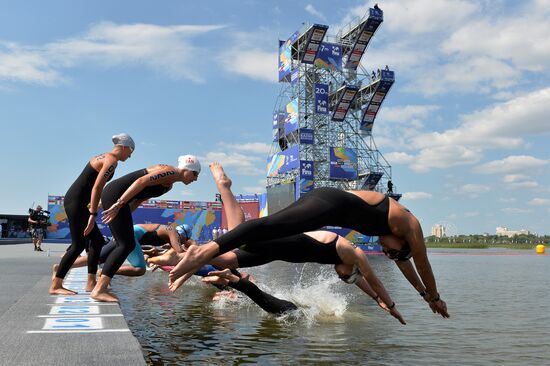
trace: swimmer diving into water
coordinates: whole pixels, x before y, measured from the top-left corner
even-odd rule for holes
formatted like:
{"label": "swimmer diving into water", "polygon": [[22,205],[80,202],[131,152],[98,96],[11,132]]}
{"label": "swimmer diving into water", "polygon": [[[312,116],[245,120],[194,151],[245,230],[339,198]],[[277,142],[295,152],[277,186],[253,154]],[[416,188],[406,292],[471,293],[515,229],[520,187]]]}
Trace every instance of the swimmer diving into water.
{"label": "swimmer diving into water", "polygon": [[[325,187],[314,189],[286,208],[270,216],[248,221],[211,242],[199,247],[191,248],[183,255],[182,259],[170,273],[170,287],[173,292],[188,279],[195,269],[211,261],[215,257],[228,252],[244,244],[250,245],[259,242],[287,237],[327,226],[338,226],[352,229],[366,235],[380,237],[380,242],[387,257],[396,261],[400,269],[412,285],[420,291],[434,313],[438,313],[445,318],[449,317],[446,304],[439,295],[435,279],[428,258],[421,226],[417,218],[403,206],[393,199],[378,192],[366,191],[344,191],[334,188]],[[416,270],[409,261],[412,256]],[[410,271],[418,272],[418,276]],[[422,284],[415,283],[418,279]]]}

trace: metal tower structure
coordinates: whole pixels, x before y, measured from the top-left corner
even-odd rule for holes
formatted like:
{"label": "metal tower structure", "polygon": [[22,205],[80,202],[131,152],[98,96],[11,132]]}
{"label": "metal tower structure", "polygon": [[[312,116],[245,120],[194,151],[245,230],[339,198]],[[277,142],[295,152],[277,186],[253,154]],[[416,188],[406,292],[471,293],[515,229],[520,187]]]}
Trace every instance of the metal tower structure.
{"label": "metal tower structure", "polygon": [[[316,187],[335,187],[348,190],[363,189],[385,192],[392,175],[391,167],[376,146],[372,133],[373,124],[377,113],[394,81],[394,72],[386,67],[370,73],[360,65],[360,61],[377,29],[383,20],[383,11],[376,6],[363,17],[347,25],[334,36],[327,36],[328,26],[319,24],[306,24],[286,41],[280,41],[279,60],[279,77],[281,88],[273,115],[273,140],[268,163],[267,192],[274,191],[281,186],[294,187],[294,199]],[[392,194],[397,200],[400,195]]]}

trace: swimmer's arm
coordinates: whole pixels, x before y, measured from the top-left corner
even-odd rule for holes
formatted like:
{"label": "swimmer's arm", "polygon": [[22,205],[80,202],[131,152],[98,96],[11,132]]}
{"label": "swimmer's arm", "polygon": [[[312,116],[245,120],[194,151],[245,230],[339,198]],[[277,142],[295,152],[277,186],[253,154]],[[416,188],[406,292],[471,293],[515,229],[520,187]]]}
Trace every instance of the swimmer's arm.
{"label": "swimmer's arm", "polygon": [[158,230],[158,234],[161,236],[167,237],[169,241],[172,248],[178,253],[182,253],[183,251],[179,242],[179,238],[177,234],[175,229],[172,226],[168,225],[161,225]]}
{"label": "swimmer's arm", "polygon": [[405,261],[394,261],[403,274],[404,276],[415,289],[420,293],[425,292],[425,288],[414,267],[410,260]]}
{"label": "swimmer's arm", "polygon": [[100,170],[92,188],[91,195],[90,205],[89,210],[92,213],[97,213],[99,205],[100,198],[104,187],[107,182],[113,175],[117,166],[117,161],[115,157],[110,154],[106,154],[103,164]]}
{"label": "swimmer's arm", "polygon": [[366,281],[370,285],[372,289],[380,298],[389,308],[393,304],[392,300],[381,281],[379,280],[374,271],[368,262],[366,255],[362,249],[358,248],[353,248],[356,257],[356,261],[355,263],[358,267],[361,273]]}
{"label": "swimmer's arm", "polygon": [[363,277],[362,277],[357,280],[356,285],[358,287],[366,294],[371,297],[376,301],[378,296],[377,294]]}
{"label": "swimmer's arm", "polygon": [[131,184],[128,188],[122,195],[117,202],[122,202],[121,205],[128,202],[146,187],[154,185],[166,185],[174,183],[177,178],[176,172],[174,167],[169,166],[164,166],[159,169],[155,169],[151,172],[139,178]]}
{"label": "swimmer's arm", "polygon": [[445,318],[450,318],[446,303],[441,299],[437,289],[435,278],[427,256],[427,252],[421,227],[418,221],[414,220],[413,225],[409,231],[410,234],[405,238],[411,247],[411,252],[416,269],[426,289],[426,294],[425,298],[433,312],[441,315]]}
{"label": "swimmer's arm", "polygon": [[415,219],[409,232],[410,233],[405,237],[411,248],[411,252],[415,267],[425,287],[430,299],[438,298],[438,293],[435,278],[429,261],[427,256],[427,252],[422,231],[419,222]]}

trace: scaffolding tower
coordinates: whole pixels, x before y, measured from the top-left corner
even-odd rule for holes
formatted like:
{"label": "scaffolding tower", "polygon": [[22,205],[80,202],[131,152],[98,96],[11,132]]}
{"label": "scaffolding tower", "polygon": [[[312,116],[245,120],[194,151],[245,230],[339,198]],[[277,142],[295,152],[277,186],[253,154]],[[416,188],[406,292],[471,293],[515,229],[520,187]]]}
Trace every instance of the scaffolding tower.
{"label": "scaffolding tower", "polygon": [[377,29],[383,21],[383,11],[376,6],[363,17],[347,25],[334,36],[327,36],[328,26],[319,24],[306,24],[285,41],[279,41],[279,78],[281,87],[273,115],[273,141],[268,162],[267,190],[269,199],[270,192],[274,187],[285,185],[294,187],[295,200],[315,187],[334,187],[347,190],[371,190],[388,193],[397,199],[401,196],[391,190],[392,168],[376,146],[372,133],[374,121],[381,105],[395,80],[394,73],[386,66],[370,73],[360,65],[360,61]]}

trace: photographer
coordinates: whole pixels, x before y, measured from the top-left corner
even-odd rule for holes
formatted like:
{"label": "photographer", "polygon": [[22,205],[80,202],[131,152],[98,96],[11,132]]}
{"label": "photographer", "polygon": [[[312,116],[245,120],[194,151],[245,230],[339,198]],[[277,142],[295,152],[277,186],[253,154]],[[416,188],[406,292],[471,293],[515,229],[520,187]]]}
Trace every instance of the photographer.
{"label": "photographer", "polygon": [[46,228],[50,225],[49,220],[49,212],[42,209],[43,208],[39,205],[34,209],[29,209],[29,214],[28,223],[29,221],[35,251],[43,251],[41,247],[42,242]]}

